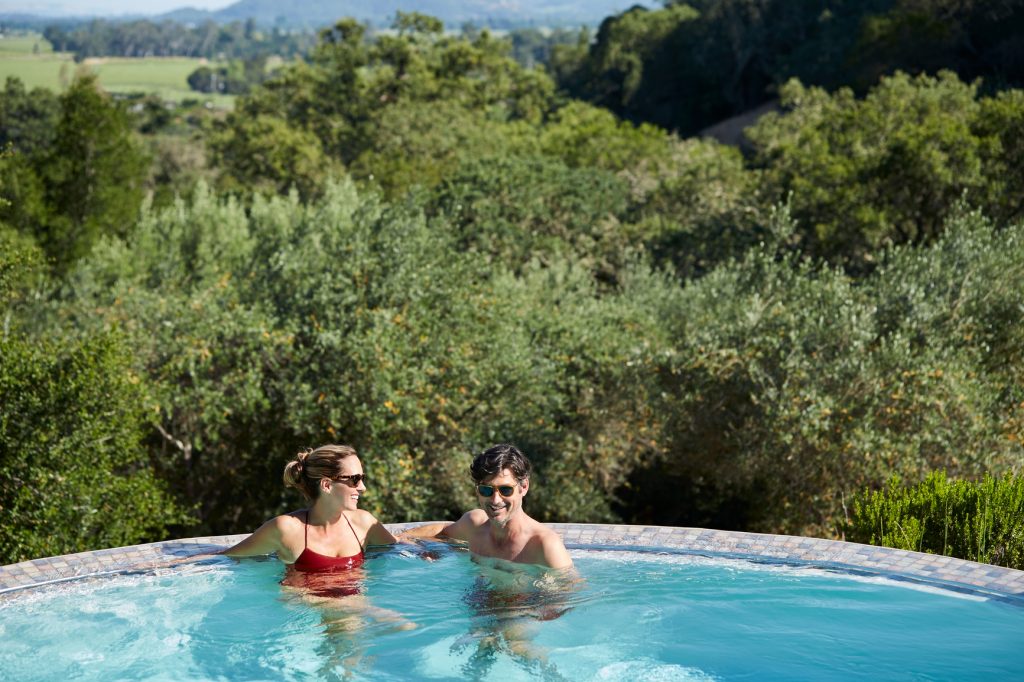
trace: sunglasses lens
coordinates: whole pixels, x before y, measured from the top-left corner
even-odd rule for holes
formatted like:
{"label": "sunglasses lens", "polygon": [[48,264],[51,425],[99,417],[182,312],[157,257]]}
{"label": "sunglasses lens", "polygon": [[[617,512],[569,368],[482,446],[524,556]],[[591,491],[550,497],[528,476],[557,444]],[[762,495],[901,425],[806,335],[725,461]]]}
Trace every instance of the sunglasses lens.
{"label": "sunglasses lens", "polygon": [[480,496],[487,497],[492,497],[496,488],[501,496],[508,497],[514,493],[515,487],[510,485],[495,486],[491,485],[481,485],[483,484],[477,486],[477,491]]}

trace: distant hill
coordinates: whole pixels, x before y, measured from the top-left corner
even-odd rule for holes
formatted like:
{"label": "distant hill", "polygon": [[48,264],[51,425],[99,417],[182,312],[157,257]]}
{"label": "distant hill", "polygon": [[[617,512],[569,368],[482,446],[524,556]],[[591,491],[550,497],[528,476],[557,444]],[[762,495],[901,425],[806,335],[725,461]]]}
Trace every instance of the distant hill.
{"label": "distant hill", "polygon": [[416,11],[440,18],[448,28],[457,29],[466,23],[495,28],[596,26],[608,16],[618,14],[634,6],[653,8],[661,6],[658,0],[500,0],[241,0],[220,10],[210,11],[184,7],[159,15],[39,15],[23,12],[0,12],[0,26],[41,30],[50,25],[76,25],[97,18],[119,21],[146,19],[153,21],[169,20],[184,24],[197,24],[212,20],[220,24],[253,19],[259,26],[301,29],[317,29],[332,24],[342,17],[352,17],[377,27],[389,27],[397,11]]}
{"label": "distant hill", "polygon": [[399,0],[241,0],[225,8],[212,12],[187,8],[174,11],[158,17],[186,23],[196,23],[210,19],[222,23],[253,18],[258,25],[297,28],[316,28],[332,24],[342,17],[351,17],[380,26],[389,26],[397,11],[416,11],[443,19],[447,27],[456,28],[467,22],[482,26],[556,26],[595,25],[608,16],[622,11],[633,5],[653,6],[654,2],[632,2],[624,0],[430,0],[415,2]]}

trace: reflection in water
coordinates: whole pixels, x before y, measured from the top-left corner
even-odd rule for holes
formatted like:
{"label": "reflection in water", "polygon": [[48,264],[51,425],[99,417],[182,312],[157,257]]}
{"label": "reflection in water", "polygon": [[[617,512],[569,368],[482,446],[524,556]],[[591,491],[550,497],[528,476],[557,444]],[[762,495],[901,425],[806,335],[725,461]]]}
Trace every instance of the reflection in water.
{"label": "reflection in water", "polygon": [[286,568],[285,576],[281,582],[282,586],[299,590],[301,594],[313,598],[339,599],[360,594],[362,584],[365,578],[365,568],[361,565],[356,567],[337,570],[329,570],[314,572],[307,572],[299,571],[290,566]]}
{"label": "reflection in water", "polygon": [[482,679],[486,677],[500,654],[504,653],[530,673],[547,680],[561,680],[565,679],[548,660],[547,651],[534,643],[541,622],[557,619],[573,607],[581,580],[573,569],[557,571],[496,560],[473,558],[480,566],[480,574],[463,596],[463,601],[471,610],[471,630],[452,646],[453,653],[460,653],[470,647],[475,649],[461,671],[467,679]]}
{"label": "reflection in water", "polygon": [[280,584],[284,587],[284,600],[292,604],[315,608],[320,617],[322,637],[317,652],[323,663],[317,675],[319,679],[333,680],[348,679],[357,673],[368,673],[373,659],[365,656],[366,647],[379,635],[388,632],[414,629],[416,625],[395,611],[374,606],[362,592],[366,575],[363,566],[351,568],[310,572],[297,571],[289,565]]}

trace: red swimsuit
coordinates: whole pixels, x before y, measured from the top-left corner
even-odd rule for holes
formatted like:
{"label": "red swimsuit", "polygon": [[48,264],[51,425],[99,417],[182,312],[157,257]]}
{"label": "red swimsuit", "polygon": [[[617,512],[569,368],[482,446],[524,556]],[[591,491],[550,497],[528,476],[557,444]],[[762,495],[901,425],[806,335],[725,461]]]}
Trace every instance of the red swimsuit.
{"label": "red swimsuit", "polygon": [[[282,584],[309,589],[314,595],[326,597],[341,597],[359,594],[359,571],[345,575],[350,570],[360,567],[364,562],[364,552],[360,544],[360,553],[345,557],[332,557],[315,552],[308,548],[308,539],[309,513],[307,509],[304,543],[304,549],[289,569],[287,575]],[[343,515],[358,543],[358,536],[347,517]]]}
{"label": "red swimsuit", "polygon": [[[362,547],[359,553],[348,557],[330,557],[313,551],[308,548],[308,523],[309,513],[307,509],[304,543],[303,551],[292,565],[298,571],[309,573],[314,573],[350,569],[362,565],[364,558]],[[358,538],[348,518],[343,514],[346,521],[358,542]]]}

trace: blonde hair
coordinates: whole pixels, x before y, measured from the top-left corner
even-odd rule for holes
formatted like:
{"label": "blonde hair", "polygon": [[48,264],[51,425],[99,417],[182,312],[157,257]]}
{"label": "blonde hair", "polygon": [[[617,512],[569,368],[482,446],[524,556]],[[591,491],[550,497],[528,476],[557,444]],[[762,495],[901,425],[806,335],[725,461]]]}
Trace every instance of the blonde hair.
{"label": "blonde hair", "polygon": [[342,460],[348,457],[358,457],[355,449],[347,445],[324,445],[314,449],[303,449],[284,468],[283,479],[285,486],[298,489],[310,503],[316,500],[320,492],[319,483],[324,478],[335,479],[342,475]]}

